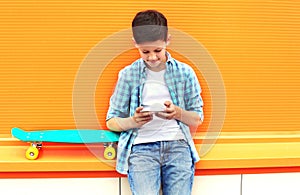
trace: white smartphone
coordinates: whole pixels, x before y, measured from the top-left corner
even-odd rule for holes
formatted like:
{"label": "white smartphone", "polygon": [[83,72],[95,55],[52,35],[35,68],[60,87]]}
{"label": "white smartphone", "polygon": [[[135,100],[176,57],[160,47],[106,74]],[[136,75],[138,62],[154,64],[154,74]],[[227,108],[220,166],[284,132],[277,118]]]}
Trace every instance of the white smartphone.
{"label": "white smartphone", "polygon": [[143,105],[142,104],[143,108],[142,112],[150,111],[151,112],[164,112],[166,108],[164,104],[158,103],[153,103],[155,104],[147,105]]}

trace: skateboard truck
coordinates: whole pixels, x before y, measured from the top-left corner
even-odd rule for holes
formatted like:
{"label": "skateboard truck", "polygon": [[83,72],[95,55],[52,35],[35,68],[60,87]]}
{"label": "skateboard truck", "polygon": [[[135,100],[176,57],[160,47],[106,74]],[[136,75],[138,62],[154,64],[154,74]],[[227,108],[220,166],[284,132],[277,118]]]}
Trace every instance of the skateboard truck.
{"label": "skateboard truck", "polygon": [[[42,142],[32,142],[27,150],[26,149],[25,157],[30,160],[34,160],[38,158],[39,154],[39,151],[42,147]],[[104,158],[108,160],[113,160],[116,156],[116,145],[113,143],[104,143]]]}
{"label": "skateboard truck", "polygon": [[27,149],[25,154],[26,158],[30,160],[34,160],[38,157],[39,153],[39,151],[42,147],[42,142],[32,142],[31,144],[30,142],[30,147]]}
{"label": "skateboard truck", "polygon": [[116,145],[113,143],[104,143],[104,158],[108,160],[113,160],[116,156]]}

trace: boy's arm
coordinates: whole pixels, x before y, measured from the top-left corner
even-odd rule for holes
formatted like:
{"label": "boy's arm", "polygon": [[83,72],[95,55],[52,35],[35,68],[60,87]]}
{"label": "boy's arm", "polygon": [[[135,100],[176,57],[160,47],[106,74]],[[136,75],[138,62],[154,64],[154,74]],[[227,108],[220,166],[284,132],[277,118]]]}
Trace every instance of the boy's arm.
{"label": "boy's arm", "polygon": [[115,117],[108,120],[107,120],[106,124],[107,126],[110,130],[119,132],[124,131],[135,128],[139,128],[146,123],[152,120],[153,118],[152,113],[150,112],[142,112],[143,107],[138,107],[135,112],[134,116],[125,118]]}
{"label": "boy's arm", "polygon": [[198,113],[193,111],[188,111],[176,106],[171,102],[169,101],[167,101],[163,104],[167,107],[166,108],[164,112],[159,112],[156,114],[157,116],[162,118],[172,120],[170,119],[175,119],[180,121],[192,128],[197,128],[201,123],[202,125],[202,121]]}
{"label": "boy's arm", "polygon": [[[106,123],[106,125],[110,130],[118,132],[125,131],[131,128],[132,127],[133,129],[135,125],[133,120],[132,117],[127,117],[129,118],[113,118],[109,119]],[[121,120],[121,125],[120,123]]]}
{"label": "boy's arm", "polygon": [[184,91],[184,97],[185,107],[184,109],[180,107],[173,104],[172,102],[168,101],[165,102],[166,109],[165,112],[159,113],[157,115],[162,118],[169,119],[175,119],[182,122],[183,123],[190,127],[190,129],[197,129],[198,126],[202,124],[203,120],[203,103],[201,95],[201,88],[198,80],[195,73],[192,68],[190,68],[185,76],[186,80],[186,85],[185,89],[189,89]]}
{"label": "boy's arm", "polygon": [[204,118],[203,111],[203,101],[201,95],[201,87],[196,75],[193,69],[190,66],[189,72],[186,76],[186,83],[184,97],[185,107],[186,108],[182,109],[178,107],[177,110],[177,114],[176,118],[191,127],[197,127],[201,124],[202,124]]}
{"label": "boy's arm", "polygon": [[177,106],[175,106],[175,113],[176,113],[174,117],[177,121],[178,120],[191,127],[197,127],[202,124],[203,121],[201,119],[198,113],[193,111],[187,111]]}

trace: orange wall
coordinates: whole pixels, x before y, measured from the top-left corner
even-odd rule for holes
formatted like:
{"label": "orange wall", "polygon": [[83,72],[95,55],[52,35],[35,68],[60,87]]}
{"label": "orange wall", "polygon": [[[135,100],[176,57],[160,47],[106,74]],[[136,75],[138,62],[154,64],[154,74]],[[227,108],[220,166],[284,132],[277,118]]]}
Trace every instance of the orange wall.
{"label": "orange wall", "polygon": [[[73,116],[72,102],[74,81],[81,64],[90,50],[98,43],[114,33],[129,28],[132,19],[137,11],[148,9],[156,9],[164,13],[168,18],[169,26],[187,33],[205,46],[215,60],[222,75],[226,91],[226,118],[222,131],[292,131],[300,129],[299,73],[300,17],[299,12],[300,5],[299,1],[224,0],[204,1],[195,0],[185,1],[147,1],[143,0],[103,1],[78,0],[52,1],[42,0],[38,1],[26,0],[18,0],[4,1],[0,0],[0,134],[9,134],[12,127],[17,126],[26,129],[55,129],[76,128],[76,123]],[[96,112],[100,124],[104,124],[107,103],[119,69],[124,66],[131,63],[137,55],[136,51],[130,49],[111,61],[99,79],[99,83],[106,83],[105,87],[97,85],[95,92]],[[197,72],[203,87],[203,95],[205,102],[205,122],[201,129],[205,131],[211,119],[210,113],[211,107],[211,92],[201,72]],[[86,127],[92,127],[96,125],[87,122]],[[182,55],[177,57],[188,62]],[[117,39],[114,47],[118,47]]]}

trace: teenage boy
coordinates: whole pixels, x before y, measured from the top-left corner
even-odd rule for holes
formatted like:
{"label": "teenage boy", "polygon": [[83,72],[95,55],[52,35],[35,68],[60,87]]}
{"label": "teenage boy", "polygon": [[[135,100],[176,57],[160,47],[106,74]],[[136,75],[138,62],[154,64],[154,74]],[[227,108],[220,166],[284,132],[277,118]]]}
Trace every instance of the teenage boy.
{"label": "teenage boy", "polygon": [[107,127],[112,130],[121,132],[118,145],[117,164],[116,170],[123,174],[128,174],[128,179],[132,193],[135,195],[154,195],[158,194],[161,187],[163,195],[187,195],[191,193],[194,176],[194,164],[200,159],[196,150],[191,134],[190,129],[195,129],[203,122],[203,102],[200,95],[201,91],[200,85],[194,72],[191,67],[175,59],[165,50],[170,41],[170,36],[168,32],[167,20],[163,14],[154,10],[147,10],[137,13],[132,22],[133,41],[140,54],[141,58],[131,64],[120,71],[118,77],[118,81],[113,94],[110,100],[110,104],[107,116]]}

